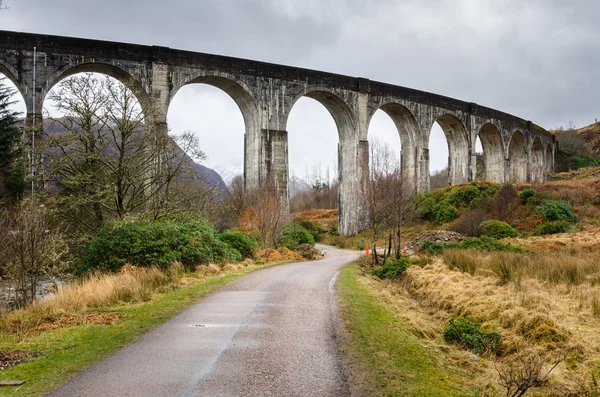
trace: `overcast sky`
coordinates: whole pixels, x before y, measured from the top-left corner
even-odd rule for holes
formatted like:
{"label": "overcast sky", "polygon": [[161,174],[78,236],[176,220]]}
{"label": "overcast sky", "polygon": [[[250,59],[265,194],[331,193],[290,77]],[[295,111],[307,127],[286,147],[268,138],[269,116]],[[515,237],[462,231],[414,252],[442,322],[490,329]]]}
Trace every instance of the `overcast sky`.
{"label": "overcast sky", "polygon": [[[82,0],[3,0],[10,10],[0,12],[0,29],[130,42],[235,56],[363,77],[441,94],[499,109],[531,120],[549,129],[572,122],[579,126],[590,124],[600,116],[600,2],[588,0],[291,0],[172,0],[163,2],[143,0],[105,0],[101,2]],[[227,95],[211,87],[190,85],[176,95],[168,115],[172,133],[190,130],[198,133],[208,158],[205,164],[214,168],[224,164],[241,164],[244,128],[241,113]],[[318,164],[331,164],[335,158],[337,139],[334,121],[321,105],[309,99],[302,99],[294,108],[288,124],[291,168],[297,174],[303,174]],[[370,134],[399,148],[400,142],[391,120],[379,111],[370,127]],[[448,158],[443,134],[435,130],[431,148],[432,169],[441,169]]]}

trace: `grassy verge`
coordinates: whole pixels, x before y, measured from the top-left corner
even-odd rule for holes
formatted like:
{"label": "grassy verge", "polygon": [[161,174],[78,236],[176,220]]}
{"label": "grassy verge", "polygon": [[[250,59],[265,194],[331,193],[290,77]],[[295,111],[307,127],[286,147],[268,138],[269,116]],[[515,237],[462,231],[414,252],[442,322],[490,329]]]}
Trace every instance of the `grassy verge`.
{"label": "grassy verge", "polygon": [[364,390],[366,396],[463,396],[471,394],[459,380],[459,376],[446,370],[427,349],[423,341],[408,331],[408,326],[369,293],[368,288],[359,282],[357,263],[352,263],[344,268],[340,274],[338,285],[341,313],[346,331],[342,341],[342,349],[350,365],[353,384]]}
{"label": "grassy verge", "polygon": [[96,312],[116,313],[122,317],[113,325],[79,325],[67,328],[60,328],[44,332],[28,334],[24,337],[15,335],[3,335],[0,339],[0,350],[10,350],[17,349],[42,353],[42,357],[12,367],[0,372],[0,380],[19,380],[27,382],[19,387],[0,387],[0,395],[37,396],[42,395],[54,389],[79,372],[134,341],[154,327],[168,320],[203,297],[223,286],[255,270],[276,265],[270,264],[265,266],[246,268],[215,277],[199,280],[192,284],[166,293],[154,295],[149,302],[119,304],[92,310]]}

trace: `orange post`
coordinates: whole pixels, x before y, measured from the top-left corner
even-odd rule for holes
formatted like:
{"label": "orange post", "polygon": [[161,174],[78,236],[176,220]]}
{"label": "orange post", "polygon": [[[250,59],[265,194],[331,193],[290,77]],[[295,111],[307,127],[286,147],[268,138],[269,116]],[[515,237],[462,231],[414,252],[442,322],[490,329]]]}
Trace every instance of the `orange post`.
{"label": "orange post", "polygon": [[366,254],[364,255],[369,256],[369,247],[367,243],[366,248]]}

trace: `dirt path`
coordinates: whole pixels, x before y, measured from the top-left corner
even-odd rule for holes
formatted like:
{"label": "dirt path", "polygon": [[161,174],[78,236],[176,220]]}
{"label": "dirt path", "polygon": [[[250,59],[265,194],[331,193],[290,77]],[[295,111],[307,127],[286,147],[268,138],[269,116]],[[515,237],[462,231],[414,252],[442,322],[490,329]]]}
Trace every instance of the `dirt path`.
{"label": "dirt path", "polygon": [[80,374],[54,392],[50,396],[326,396],[349,396],[349,388],[343,374],[334,325],[336,309],[333,297],[335,278],[339,269],[358,256],[358,253],[325,247],[326,257],[318,261],[297,263],[267,269],[250,274],[198,303],[168,322],[148,333],[138,341]]}

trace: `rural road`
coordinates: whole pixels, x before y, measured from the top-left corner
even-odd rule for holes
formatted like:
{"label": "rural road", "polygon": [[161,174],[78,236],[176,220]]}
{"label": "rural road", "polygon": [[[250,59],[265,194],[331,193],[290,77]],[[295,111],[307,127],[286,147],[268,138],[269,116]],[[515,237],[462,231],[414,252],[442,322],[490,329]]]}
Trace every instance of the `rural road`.
{"label": "rural road", "polygon": [[114,396],[191,396],[349,396],[349,387],[343,374],[340,354],[335,331],[336,301],[333,295],[336,274],[345,264],[358,257],[358,253],[325,247],[326,257],[318,261],[297,263],[256,271],[209,296],[167,322],[151,331],[137,341],[78,375],[49,395],[58,397],[83,396],[109,397]]}

